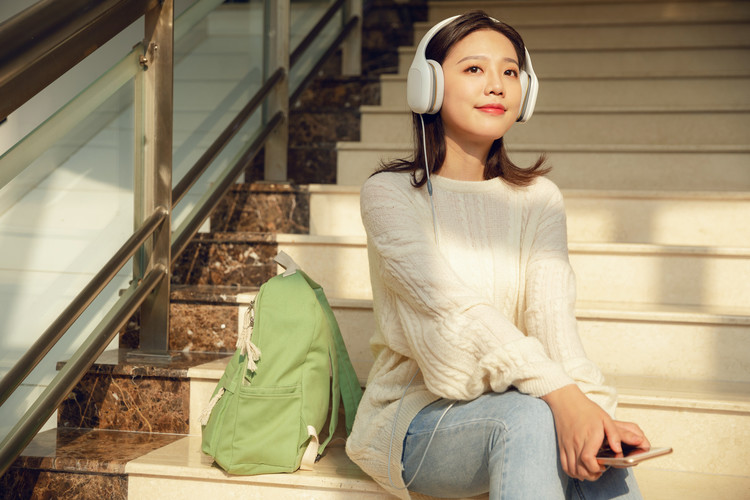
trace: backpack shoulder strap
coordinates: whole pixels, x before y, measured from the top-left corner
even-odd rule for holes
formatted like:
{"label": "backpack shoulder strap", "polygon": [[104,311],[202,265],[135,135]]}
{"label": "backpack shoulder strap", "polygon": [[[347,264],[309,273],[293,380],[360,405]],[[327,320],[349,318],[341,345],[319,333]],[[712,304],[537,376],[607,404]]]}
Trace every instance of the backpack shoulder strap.
{"label": "backpack shoulder strap", "polygon": [[[344,405],[346,424],[346,435],[350,434],[358,406],[362,396],[362,390],[350,359],[336,319],[321,287],[300,270],[302,274],[313,289],[331,327],[336,359],[334,366],[338,365],[337,369],[341,398]],[[338,408],[338,402],[334,405]]]}

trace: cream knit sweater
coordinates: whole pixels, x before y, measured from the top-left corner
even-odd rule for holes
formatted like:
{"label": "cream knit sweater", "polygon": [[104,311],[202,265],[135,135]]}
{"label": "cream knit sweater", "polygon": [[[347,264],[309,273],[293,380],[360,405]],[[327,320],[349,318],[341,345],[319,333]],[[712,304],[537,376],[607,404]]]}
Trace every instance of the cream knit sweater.
{"label": "cream knit sweater", "polygon": [[578,335],[574,313],[575,278],[568,260],[565,214],[561,193],[552,182],[542,177],[526,188],[512,187],[500,178],[478,182],[459,181],[432,176],[439,245],[435,241],[430,203],[426,188],[414,189],[408,174],[387,172],[370,177],[361,190],[361,214],[367,234],[376,331],[370,342],[375,359],[346,449],[349,457],[386,489],[400,498],[409,499],[401,475],[402,444],[410,422],[423,407],[438,398],[469,400],[489,391],[502,392],[513,386],[522,392],[538,397],[574,382],[592,399],[613,416],[616,403],[615,391],[605,385],[600,371],[586,356]]}

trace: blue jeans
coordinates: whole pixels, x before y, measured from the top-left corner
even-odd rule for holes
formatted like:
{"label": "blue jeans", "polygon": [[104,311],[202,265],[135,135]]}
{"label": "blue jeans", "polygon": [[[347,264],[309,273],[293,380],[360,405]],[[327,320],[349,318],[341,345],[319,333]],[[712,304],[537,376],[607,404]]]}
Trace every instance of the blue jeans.
{"label": "blue jeans", "polygon": [[411,422],[404,442],[403,465],[403,478],[408,485],[424,456],[423,464],[408,490],[436,497],[447,498],[467,497],[489,492],[490,500],[619,499],[633,500],[642,498],[633,474],[627,469],[609,469],[595,482],[572,479],[564,473],[560,464],[553,416],[547,404],[540,399],[513,390],[503,393],[488,393],[472,401],[456,402],[443,417],[426,454],[425,449],[437,422],[451,403],[445,400],[439,400],[424,408]]}

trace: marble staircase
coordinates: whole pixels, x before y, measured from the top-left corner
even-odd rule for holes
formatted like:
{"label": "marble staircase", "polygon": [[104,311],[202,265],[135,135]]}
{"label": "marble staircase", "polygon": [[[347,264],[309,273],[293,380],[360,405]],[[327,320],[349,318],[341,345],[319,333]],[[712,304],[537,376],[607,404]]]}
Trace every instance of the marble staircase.
{"label": "marble staircase", "polygon": [[[579,280],[578,325],[589,356],[597,361],[620,393],[619,418],[640,422],[655,444],[673,445],[675,453],[635,469],[647,500],[745,499],[750,497],[749,453],[745,444],[750,435],[750,291],[745,278],[750,272],[750,98],[745,90],[750,80],[750,3],[741,1],[641,0],[602,0],[583,2],[568,0],[470,2],[517,27],[528,43],[543,85],[536,115],[509,140],[514,160],[526,164],[545,150],[554,168],[551,177],[561,186],[566,201],[571,258]],[[410,145],[394,132],[409,122],[404,100],[405,74],[414,46],[388,49],[368,47],[375,56],[368,75],[378,75],[379,87],[368,77],[356,83],[332,77],[312,87],[296,109],[300,117],[297,138],[290,143],[296,185],[253,182],[257,175],[249,171],[247,184],[238,184],[211,217],[211,232],[199,234],[174,268],[169,348],[180,356],[164,367],[128,363],[125,353],[138,345],[137,317],[120,337],[120,350],[105,354],[58,411],[58,429],[39,434],[10,472],[0,479],[0,498],[120,498],[383,499],[391,498],[346,458],[340,441],[333,444],[314,472],[248,477],[228,476],[200,452],[199,414],[222,373],[247,306],[260,284],[278,271],[271,257],[282,248],[325,287],[363,385],[371,362],[368,341],[374,327],[364,234],[359,217],[359,186],[381,158],[409,155]],[[403,23],[414,21],[415,42],[428,25],[466,8],[466,2],[387,2],[372,2],[368,23],[385,19],[370,40],[412,42]],[[349,128],[362,127],[333,136],[323,134],[337,105],[347,108]],[[324,145],[310,153],[310,141]],[[397,73],[382,74],[384,66]]]}
{"label": "marble staircase", "polygon": [[[563,189],[568,212],[571,259],[579,280],[578,318],[581,335],[590,356],[600,364],[620,393],[619,418],[640,422],[654,443],[670,444],[676,453],[635,470],[647,499],[746,498],[750,493],[745,445],[750,427],[750,377],[749,366],[750,292],[744,279],[750,263],[748,140],[748,99],[743,89],[749,79],[747,28],[750,12],[744,2],[644,1],[639,3],[610,1],[580,3],[551,0],[535,2],[472,2],[517,25],[522,34],[529,29],[529,43],[544,89],[535,119],[509,136],[511,155],[526,163],[545,150],[555,168],[551,176]],[[383,158],[408,155],[409,116],[404,103],[405,72],[414,47],[399,48],[399,73],[381,76],[381,103],[359,107],[363,119],[360,141],[338,143],[337,184],[312,184],[305,187],[310,209],[309,231],[279,233],[273,241],[320,280],[329,295],[360,379],[364,382],[370,363],[367,340],[373,327],[364,235],[358,216],[358,186]],[[180,475],[194,475],[230,493],[252,484],[249,495],[288,498],[379,497],[335,448],[314,481],[305,473],[283,481],[285,488],[268,490],[279,478],[230,478],[211,468],[198,450],[198,437],[191,437],[129,463],[130,484],[144,494],[158,484],[177,486]],[[206,398],[224,366],[218,361],[192,369],[195,392]],[[415,25],[415,37],[431,24],[465,7],[462,2],[435,2],[430,5],[429,22]],[[235,295],[239,312],[253,294]],[[338,478],[341,491],[330,491],[330,478]],[[727,76],[713,88],[715,72]],[[306,493],[285,491],[301,487]]]}

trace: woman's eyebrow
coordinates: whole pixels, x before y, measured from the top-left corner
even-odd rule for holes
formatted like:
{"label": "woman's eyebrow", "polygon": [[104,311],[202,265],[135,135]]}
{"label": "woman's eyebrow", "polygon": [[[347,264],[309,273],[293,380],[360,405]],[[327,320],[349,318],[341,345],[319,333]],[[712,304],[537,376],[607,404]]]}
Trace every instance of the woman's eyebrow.
{"label": "woman's eyebrow", "polygon": [[[482,55],[471,55],[463,58],[458,61],[457,64],[460,64],[468,60],[488,60],[489,57]],[[503,62],[509,62],[519,66],[519,62],[512,58],[507,57],[503,58]]]}

